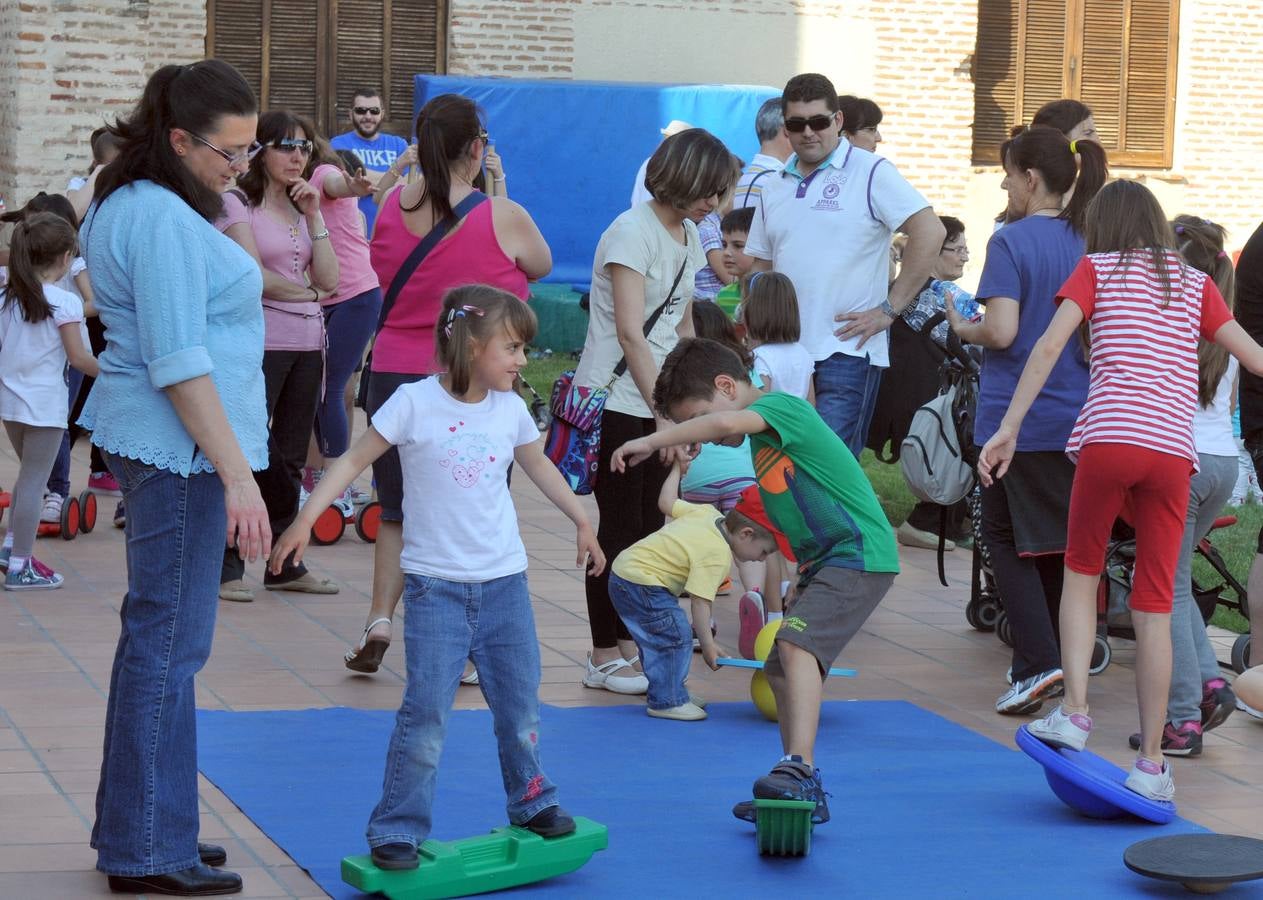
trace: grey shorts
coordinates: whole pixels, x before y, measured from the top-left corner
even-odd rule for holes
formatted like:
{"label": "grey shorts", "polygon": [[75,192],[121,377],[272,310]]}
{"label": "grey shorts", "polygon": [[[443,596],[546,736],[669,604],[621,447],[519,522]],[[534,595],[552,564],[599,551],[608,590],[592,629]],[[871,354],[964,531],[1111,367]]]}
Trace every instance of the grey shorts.
{"label": "grey shorts", "polygon": [[823,674],[831,666],[889,590],[895,577],[894,573],[881,573],[826,566],[813,577],[785,613],[784,624],[777,634],[777,640],[765,663],[765,671],[770,675],[784,674],[779,659],[778,646],[783,642],[792,643],[815,656]]}

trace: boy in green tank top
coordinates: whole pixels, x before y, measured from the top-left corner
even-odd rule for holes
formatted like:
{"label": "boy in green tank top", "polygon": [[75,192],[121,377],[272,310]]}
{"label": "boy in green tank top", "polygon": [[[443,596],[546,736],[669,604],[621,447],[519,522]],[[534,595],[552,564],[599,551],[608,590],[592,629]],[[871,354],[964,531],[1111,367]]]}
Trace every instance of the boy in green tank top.
{"label": "boy in green tank top", "polygon": [[[619,472],[665,447],[708,442],[736,446],[749,435],[759,495],[770,522],[785,535],[797,561],[798,596],[786,615],[764,669],[776,699],[784,755],[771,771],[754,782],[754,798],[814,800],[817,804],[813,821],[819,825],[830,818],[820,772],[814,765],[814,751],[823,691],[823,675],[885,595],[899,570],[894,532],[856,458],[806,401],[784,393],[765,394],[755,388],[736,353],[721,344],[703,339],[683,339],[664,361],[654,392],[655,409],[678,424],[622,445],[613,455],[611,467]],[[738,803],[733,814],[753,822],[753,804]]]}

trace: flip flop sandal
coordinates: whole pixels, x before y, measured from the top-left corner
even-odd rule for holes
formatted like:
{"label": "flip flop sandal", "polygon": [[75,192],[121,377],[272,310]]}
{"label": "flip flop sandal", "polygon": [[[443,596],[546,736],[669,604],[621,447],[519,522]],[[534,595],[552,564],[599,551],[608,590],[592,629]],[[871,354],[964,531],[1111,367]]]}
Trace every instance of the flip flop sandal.
{"label": "flip flop sandal", "polygon": [[269,590],[299,592],[313,594],[330,595],[339,593],[340,587],[330,579],[321,578],[310,572],[306,572],[301,576],[290,581],[278,584],[265,584],[265,588]]}
{"label": "flip flop sandal", "polygon": [[464,685],[479,685],[479,676],[477,670],[473,669],[467,674],[461,676],[460,683]]}
{"label": "flip flop sandal", "polygon": [[378,638],[370,640],[369,633],[375,626],[383,622],[389,625],[393,622],[389,617],[379,617],[371,622],[365,627],[361,640],[356,648],[347,651],[344,656],[345,666],[353,671],[371,674],[377,672],[386,651],[390,644],[390,639],[384,640]]}

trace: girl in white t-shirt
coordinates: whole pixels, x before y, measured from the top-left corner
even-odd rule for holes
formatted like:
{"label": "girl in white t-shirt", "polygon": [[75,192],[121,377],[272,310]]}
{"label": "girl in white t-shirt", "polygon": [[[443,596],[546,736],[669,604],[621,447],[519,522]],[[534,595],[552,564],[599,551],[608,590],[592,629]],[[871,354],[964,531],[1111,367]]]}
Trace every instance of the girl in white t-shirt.
{"label": "girl in white t-shirt", "polygon": [[800,314],[795,290],[788,276],[775,272],[753,272],[745,280],[740,315],[746,331],[746,340],[754,354],[754,371],[764,380],[764,390],[790,393],[814,404],[814,362],[808,352],[799,342],[801,334]]}
{"label": "girl in white t-shirt", "polygon": [[20,472],[12,493],[12,513],[0,557],[6,571],[5,590],[55,589],[61,586],[62,577],[31,558],[46,483],[59,449],[68,416],[66,361],[87,375],[97,375],[97,364],[82,340],[80,327],[83,317],[82,303],[76,295],[54,286],[69,270],[78,240],[71,224],[53,213],[36,213],[16,223],[11,240],[9,263],[0,311],[0,419],[20,460]]}
{"label": "girl in white t-shirt", "polygon": [[526,363],[525,346],[536,333],[536,318],[528,306],[507,292],[483,285],[456,288],[446,295],[436,331],[437,356],[447,373],[401,386],[373,416],[368,431],[328,469],[297,518],[276,543],[270,562],[275,573],[292,552],[299,562],[317,512],[324,509],[367,467],[393,445],[398,448],[405,482],[402,567],[405,577],[407,684],[387,757],[383,795],[370,817],[367,833],[374,863],[384,869],[413,869],[418,865],[417,846],[429,836],[436,773],[448,714],[467,659],[476,664],[481,688],[494,717],[510,821],[547,837],[571,833],[575,823],[558,805],[557,790],[542,771],[538,752],[540,659],[526,577],[527,559],[507,481],[509,464],[514,462],[577,527],[578,565],[598,575],[606,562],[583,508],[542,450],[538,428],[513,383]]}

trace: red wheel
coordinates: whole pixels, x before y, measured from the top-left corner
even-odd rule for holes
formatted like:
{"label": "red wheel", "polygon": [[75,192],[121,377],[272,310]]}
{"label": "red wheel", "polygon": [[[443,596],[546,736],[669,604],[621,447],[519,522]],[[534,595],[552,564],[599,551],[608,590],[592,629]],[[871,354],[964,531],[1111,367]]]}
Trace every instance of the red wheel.
{"label": "red wheel", "polygon": [[37,537],[56,537],[61,535],[61,527],[59,523],[55,522],[40,522],[37,528]]}
{"label": "red wheel", "polygon": [[355,525],[356,532],[362,541],[369,543],[375,543],[377,536],[381,518],[381,504],[377,501],[372,501],[364,506],[359,512],[356,518]]}
{"label": "red wheel", "polygon": [[345,522],[341,511],[335,506],[330,506],[321,513],[312,529],[312,543],[317,545],[324,546],[336,543],[343,535],[345,528]]}
{"label": "red wheel", "polygon": [[86,534],[92,532],[95,527],[97,516],[97,502],[95,494],[90,490],[85,489],[79,496],[78,501],[80,509],[79,526],[81,532]]}
{"label": "red wheel", "polygon": [[80,505],[78,499],[73,497],[68,497],[63,503],[60,526],[62,538],[67,541],[73,540],[78,535],[80,520]]}

